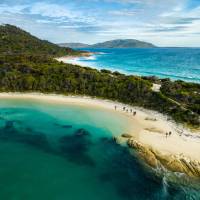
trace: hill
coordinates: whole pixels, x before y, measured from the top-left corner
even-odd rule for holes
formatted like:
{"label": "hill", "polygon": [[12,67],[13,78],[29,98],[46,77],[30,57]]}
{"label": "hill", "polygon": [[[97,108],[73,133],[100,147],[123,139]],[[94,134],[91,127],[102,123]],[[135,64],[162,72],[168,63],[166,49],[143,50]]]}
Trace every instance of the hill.
{"label": "hill", "polygon": [[80,43],[67,43],[59,44],[59,46],[61,46],[73,48],[150,48],[157,47],[153,45],[153,44],[137,40],[131,39],[120,39],[116,40],[113,40],[104,42],[91,45]]}
{"label": "hill", "polygon": [[107,41],[102,43],[98,43],[90,46],[90,47],[95,48],[147,48],[156,47],[153,44],[145,42],[132,39],[127,39],[123,40],[122,38],[122,40],[118,39],[120,40],[115,40]]}
{"label": "hill", "polygon": [[61,43],[57,45],[61,46],[59,47],[63,47],[76,48],[86,48],[90,46],[90,45],[82,43]]}
{"label": "hill", "polygon": [[7,24],[5,25],[1,25],[0,28],[0,54],[22,54],[20,53],[27,54],[38,54],[43,55],[43,54],[51,56],[62,56],[68,54],[73,55],[79,53],[78,51],[73,50],[69,48],[64,48],[60,47],[57,45],[49,42],[45,40],[41,40],[33,36],[29,33],[17,27]]}

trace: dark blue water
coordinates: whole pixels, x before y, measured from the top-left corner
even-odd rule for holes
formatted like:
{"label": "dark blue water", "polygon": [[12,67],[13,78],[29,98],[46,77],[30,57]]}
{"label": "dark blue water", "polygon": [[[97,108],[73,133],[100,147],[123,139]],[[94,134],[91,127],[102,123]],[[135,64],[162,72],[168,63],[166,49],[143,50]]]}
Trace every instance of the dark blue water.
{"label": "dark blue water", "polygon": [[[158,177],[138,162],[138,157],[131,155],[128,149],[115,143],[112,138],[112,134],[120,134],[127,125],[123,116],[112,114],[108,111],[82,107],[66,105],[57,105],[28,100],[11,100],[0,100],[0,199],[3,200],[103,200],[200,200],[200,189],[192,187],[188,181],[183,184],[170,182],[166,175]],[[182,176],[178,176],[177,181],[183,180]]]}
{"label": "dark blue water", "polygon": [[103,54],[96,55],[88,58],[81,58],[78,60],[79,64],[82,64],[101,69],[105,68],[114,71],[118,71],[123,72],[129,74],[134,74],[139,75],[150,76],[154,75],[163,78],[170,78],[174,80],[178,79],[190,82],[195,82],[200,83],[200,48],[156,48],[138,49],[86,49],[85,50],[100,52]]}

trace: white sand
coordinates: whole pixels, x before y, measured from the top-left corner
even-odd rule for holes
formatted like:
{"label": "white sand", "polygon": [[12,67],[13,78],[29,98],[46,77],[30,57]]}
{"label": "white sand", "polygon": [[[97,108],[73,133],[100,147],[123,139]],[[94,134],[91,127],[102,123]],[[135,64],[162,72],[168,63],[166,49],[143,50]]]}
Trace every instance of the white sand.
{"label": "white sand", "polygon": [[88,67],[88,65],[85,65],[82,61],[81,63],[80,58],[82,58],[93,59],[94,55],[98,53],[91,52],[87,52],[85,53],[80,54],[82,55],[76,56],[66,56],[55,58],[57,61],[69,64],[75,65],[79,65],[83,67]]}
{"label": "white sand", "polygon": [[80,61],[79,62],[80,57],[64,56],[66,57],[62,57],[56,58],[57,61],[69,64],[76,65],[81,65],[82,67],[86,67],[86,65],[82,65],[84,64]]}
{"label": "white sand", "polygon": [[[130,120],[130,125],[131,129],[130,133],[136,139],[143,144],[148,145],[152,147],[161,153],[166,154],[178,155],[182,154],[192,159],[200,161],[200,132],[193,132],[181,126],[176,124],[172,121],[167,120],[167,117],[157,112],[136,107],[132,107],[116,102],[88,97],[84,96],[72,96],[54,95],[50,95],[38,93],[0,93],[0,99],[31,99],[40,101],[44,101],[50,103],[57,103],[84,106],[105,109],[122,114],[127,116],[127,120]],[[130,113],[130,108],[137,112],[136,116]],[[172,135],[166,138],[165,133],[171,131]],[[129,112],[122,111],[124,106],[129,110]],[[115,104],[117,106],[116,112],[115,110]]]}
{"label": "white sand", "polygon": [[161,84],[157,84],[153,83],[153,85],[152,90],[156,92],[159,92],[161,87]]}

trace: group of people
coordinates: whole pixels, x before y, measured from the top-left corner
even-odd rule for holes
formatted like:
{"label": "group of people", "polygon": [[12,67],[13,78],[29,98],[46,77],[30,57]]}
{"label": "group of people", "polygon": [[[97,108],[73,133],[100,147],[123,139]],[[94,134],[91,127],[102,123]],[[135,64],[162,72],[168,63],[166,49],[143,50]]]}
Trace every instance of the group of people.
{"label": "group of people", "polygon": [[[134,117],[137,113],[136,111],[133,111],[133,109],[129,109],[125,107],[123,107],[123,111],[127,112],[128,114],[129,110],[131,114],[132,113]],[[115,104],[115,110],[117,110],[117,106]]]}
{"label": "group of people", "polygon": [[167,137],[172,135],[172,132],[170,131],[168,132],[166,132],[166,139]]}

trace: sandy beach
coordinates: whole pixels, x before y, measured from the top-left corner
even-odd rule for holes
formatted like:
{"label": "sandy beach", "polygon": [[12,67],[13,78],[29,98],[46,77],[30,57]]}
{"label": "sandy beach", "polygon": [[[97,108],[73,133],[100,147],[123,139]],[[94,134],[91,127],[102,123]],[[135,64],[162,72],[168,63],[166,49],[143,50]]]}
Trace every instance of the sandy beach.
{"label": "sandy beach", "polygon": [[[165,116],[157,112],[151,110],[147,110],[142,108],[128,106],[120,103],[107,100],[98,99],[85,96],[75,96],[53,95],[37,93],[0,93],[0,99],[30,99],[40,101],[44,101],[50,103],[56,103],[67,104],[98,108],[101,109],[106,109],[127,116],[127,120],[129,120],[131,128],[129,134],[132,138],[134,140],[148,148],[152,149],[160,154],[164,156],[183,156],[198,163],[200,162],[200,134],[199,134],[181,126],[170,120]],[[166,132],[171,132],[172,134],[166,137]],[[137,112],[134,117],[133,112]],[[125,112],[123,109],[125,106]]]}
{"label": "sandy beach", "polygon": [[78,60],[81,58],[86,58],[84,57],[88,58],[91,57],[96,54],[98,53],[90,52],[85,52],[80,55],[74,56],[66,56],[55,58],[56,61],[57,59],[57,61],[69,64],[77,65],[81,65],[83,67],[88,67],[87,65],[83,65],[83,63]]}

